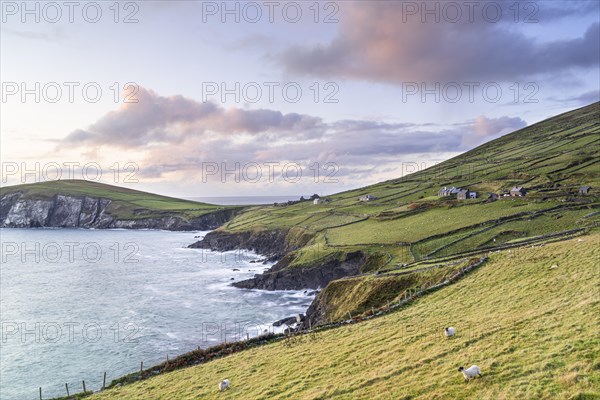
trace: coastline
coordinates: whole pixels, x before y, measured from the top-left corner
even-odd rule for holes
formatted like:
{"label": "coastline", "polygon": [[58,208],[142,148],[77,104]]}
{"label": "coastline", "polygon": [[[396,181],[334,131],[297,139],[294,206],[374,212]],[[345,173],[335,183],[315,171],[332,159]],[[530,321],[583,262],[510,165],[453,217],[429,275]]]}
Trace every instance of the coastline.
{"label": "coastline", "polygon": [[[97,295],[94,286],[101,290],[99,282],[93,283],[93,277],[110,276],[118,286],[110,297],[121,299],[107,303],[109,308],[91,320],[82,314],[74,321],[91,322],[101,323],[103,340],[91,346],[98,362],[82,364],[81,375],[68,368],[57,374],[50,370],[42,375],[35,373],[22,382],[7,372],[2,392],[7,399],[27,397],[28,388],[42,386],[46,389],[44,398],[61,394],[59,382],[67,382],[75,389],[78,376],[84,377],[88,388],[99,389],[103,369],[107,370],[110,379],[127,374],[143,361],[148,366],[160,363],[168,351],[170,358],[175,358],[200,346],[206,348],[221,345],[223,341],[219,332],[202,336],[202,323],[227,323],[227,331],[224,335],[228,343],[235,339],[234,323],[251,324],[247,329],[251,338],[258,336],[267,328],[271,334],[277,334],[286,327],[272,327],[273,323],[284,317],[305,312],[314,298],[300,293],[265,292],[266,296],[251,290],[240,290],[231,285],[230,278],[243,279],[252,275],[253,268],[258,272],[269,266],[251,260],[262,261],[263,257],[255,252],[244,252],[245,257],[235,264],[236,251],[223,254],[204,251],[204,256],[186,247],[209,232],[178,232],[155,230],[59,228],[8,228],[2,230],[3,239],[31,248],[33,243],[51,243],[60,245],[77,240],[82,245],[86,243],[96,243],[102,246],[104,256],[101,261],[91,264],[80,258],[81,252],[77,251],[75,263],[68,262],[64,250],[61,264],[42,263],[32,264],[32,268],[23,269],[24,264],[19,254],[8,256],[9,264],[3,265],[3,284],[9,285],[11,276],[19,277],[19,282],[29,282],[30,293],[38,293],[37,286],[51,279],[47,295],[55,293],[54,287],[66,294],[62,287],[72,278],[63,279],[64,274],[77,280],[81,277],[90,282],[87,289],[71,293],[66,298],[79,299],[60,305],[58,309],[88,309],[87,298],[93,302]],[[135,340],[139,344],[125,344],[112,348],[113,334],[109,327],[121,317],[108,310],[116,308],[131,310],[137,314],[126,313],[142,329]],[[17,308],[3,317],[10,321],[26,321],[28,329],[30,321],[63,321],[62,314],[54,314],[54,306],[47,305],[41,297],[39,302],[31,304],[53,317],[31,315]],[[137,257],[143,264],[115,264],[112,251],[105,251],[116,242],[122,243],[139,242],[140,250]],[[27,366],[36,359],[26,356],[18,334],[7,345],[5,356],[23,354],[26,358],[14,373],[27,374]],[[89,350],[79,345],[81,338],[76,332],[77,343],[71,344],[65,337],[51,348],[63,353],[62,348],[83,355]],[[160,328],[173,319],[173,315],[181,315],[180,321],[167,329]],[[156,318],[139,318],[135,315],[153,316],[152,310],[156,310],[160,325],[155,324]],[[103,347],[110,351],[112,356],[105,358],[97,351]],[[134,354],[133,358],[124,355],[129,347]],[[240,304],[229,313],[228,304]],[[176,335],[172,341],[165,335],[170,332]],[[171,306],[180,303],[181,313]],[[127,293],[137,293],[129,302]],[[47,278],[31,280],[29,275]],[[129,287],[129,280],[140,283]],[[3,295],[10,296],[10,291],[3,291]],[[33,255],[27,261],[34,262]],[[155,337],[149,342],[148,335]]]}

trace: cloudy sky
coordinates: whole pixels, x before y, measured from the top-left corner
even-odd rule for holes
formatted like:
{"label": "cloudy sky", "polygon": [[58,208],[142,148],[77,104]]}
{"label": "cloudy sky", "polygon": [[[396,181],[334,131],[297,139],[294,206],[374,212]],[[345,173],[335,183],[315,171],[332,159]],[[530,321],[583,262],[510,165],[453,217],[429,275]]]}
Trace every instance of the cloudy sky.
{"label": "cloudy sky", "polygon": [[546,118],[599,100],[600,80],[600,13],[598,1],[533,1],[415,2],[408,1],[234,2],[168,1],[96,2],[2,2],[0,62],[2,87],[0,147],[3,185],[67,177],[85,178],[182,197],[244,195],[328,194],[385,180],[437,163],[490,140]]}

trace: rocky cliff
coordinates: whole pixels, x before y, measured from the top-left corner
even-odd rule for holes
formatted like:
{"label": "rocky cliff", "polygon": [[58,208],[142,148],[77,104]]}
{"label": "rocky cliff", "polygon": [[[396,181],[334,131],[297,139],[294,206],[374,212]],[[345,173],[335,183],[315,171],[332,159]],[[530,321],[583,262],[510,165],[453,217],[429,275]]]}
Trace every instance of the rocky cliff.
{"label": "rocky cliff", "polygon": [[120,219],[109,212],[110,199],[86,196],[58,195],[45,199],[26,198],[20,191],[6,194],[0,198],[0,227],[20,228],[39,227],[62,227],[107,229],[112,228],[147,229],[186,230],[207,230],[214,229],[231,219],[235,213],[234,209],[220,210],[193,218],[187,218],[183,215],[167,212],[149,217],[140,216],[134,219]]}
{"label": "rocky cliff", "polygon": [[265,272],[250,279],[233,283],[233,286],[250,289],[279,290],[291,290],[324,288],[330,281],[344,277],[359,274],[366,261],[365,255],[361,252],[350,253],[341,258],[332,257],[307,267],[289,267],[293,258],[290,253],[306,244],[312,237],[307,234],[303,234],[289,230],[281,229],[279,230],[235,232],[215,231],[209,233],[200,241],[188,246],[192,248],[204,248],[216,251],[229,251],[239,249],[248,249],[264,255],[271,261],[278,261],[275,265]]}
{"label": "rocky cliff", "polygon": [[191,248],[201,248],[224,252],[239,249],[244,249],[254,251],[263,255],[273,261],[280,259],[289,252],[303,246],[310,238],[306,237],[291,241],[289,229],[282,230],[274,230],[254,232],[250,231],[238,232],[213,231],[209,233],[201,240],[189,246]]}
{"label": "rocky cliff", "polygon": [[356,275],[361,273],[361,268],[367,260],[365,256],[362,252],[359,251],[347,254],[343,260],[335,258],[320,262],[309,267],[294,267],[288,268],[287,263],[288,259],[284,258],[267,271],[250,279],[234,283],[232,285],[239,288],[273,290],[292,290],[325,288],[329,282],[341,278]]}

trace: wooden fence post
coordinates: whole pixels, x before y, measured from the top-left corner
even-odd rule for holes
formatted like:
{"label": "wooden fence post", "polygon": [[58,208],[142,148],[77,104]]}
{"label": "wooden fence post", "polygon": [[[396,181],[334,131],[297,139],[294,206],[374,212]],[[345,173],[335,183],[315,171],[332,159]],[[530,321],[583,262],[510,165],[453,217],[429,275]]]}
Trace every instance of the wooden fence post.
{"label": "wooden fence post", "polygon": [[43,388],[39,387],[39,396],[40,400],[42,400],[42,389]]}
{"label": "wooden fence post", "polygon": [[86,391],[86,387],[85,382],[86,381],[82,380],[83,392],[85,393]]}
{"label": "wooden fence post", "polygon": [[66,393],[67,391],[67,396],[70,396],[69,392],[68,383],[65,383]]}
{"label": "wooden fence post", "polygon": [[106,387],[106,373],[107,375],[106,370],[103,375],[103,382],[102,389],[103,391]]}
{"label": "wooden fence post", "polygon": [[142,376],[143,368],[143,361],[141,361],[140,366],[140,377]]}

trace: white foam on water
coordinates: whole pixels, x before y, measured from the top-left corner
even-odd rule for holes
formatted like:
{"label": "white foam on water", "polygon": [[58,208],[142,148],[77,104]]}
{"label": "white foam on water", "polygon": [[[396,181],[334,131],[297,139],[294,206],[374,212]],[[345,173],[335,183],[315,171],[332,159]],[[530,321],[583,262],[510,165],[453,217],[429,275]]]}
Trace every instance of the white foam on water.
{"label": "white foam on water", "polygon": [[[275,328],[271,325],[274,321],[304,312],[313,298],[300,291],[267,291],[236,289],[230,283],[253,277],[272,266],[249,262],[261,259],[258,254],[234,252],[218,253],[185,247],[204,236],[205,232],[177,232],[142,230],[20,229],[1,229],[1,242],[22,243],[32,249],[37,242],[42,246],[57,242],[66,253],[65,243],[76,242],[80,244],[79,249],[89,242],[102,248],[102,258],[93,262],[83,258],[81,251],[75,253],[75,259],[71,261],[66,256],[57,262],[30,257],[23,261],[19,255],[7,256],[0,269],[0,282],[2,330],[6,340],[2,343],[0,395],[2,399],[38,399],[38,387],[42,387],[45,398],[63,395],[65,381],[74,389],[85,379],[88,389],[99,390],[104,370],[109,380],[138,369],[141,361],[150,366],[187,351],[220,343],[225,339],[230,341],[260,334],[265,330],[279,332],[286,327]],[[115,260],[115,245],[120,249]],[[52,333],[60,329],[58,337]]]}

